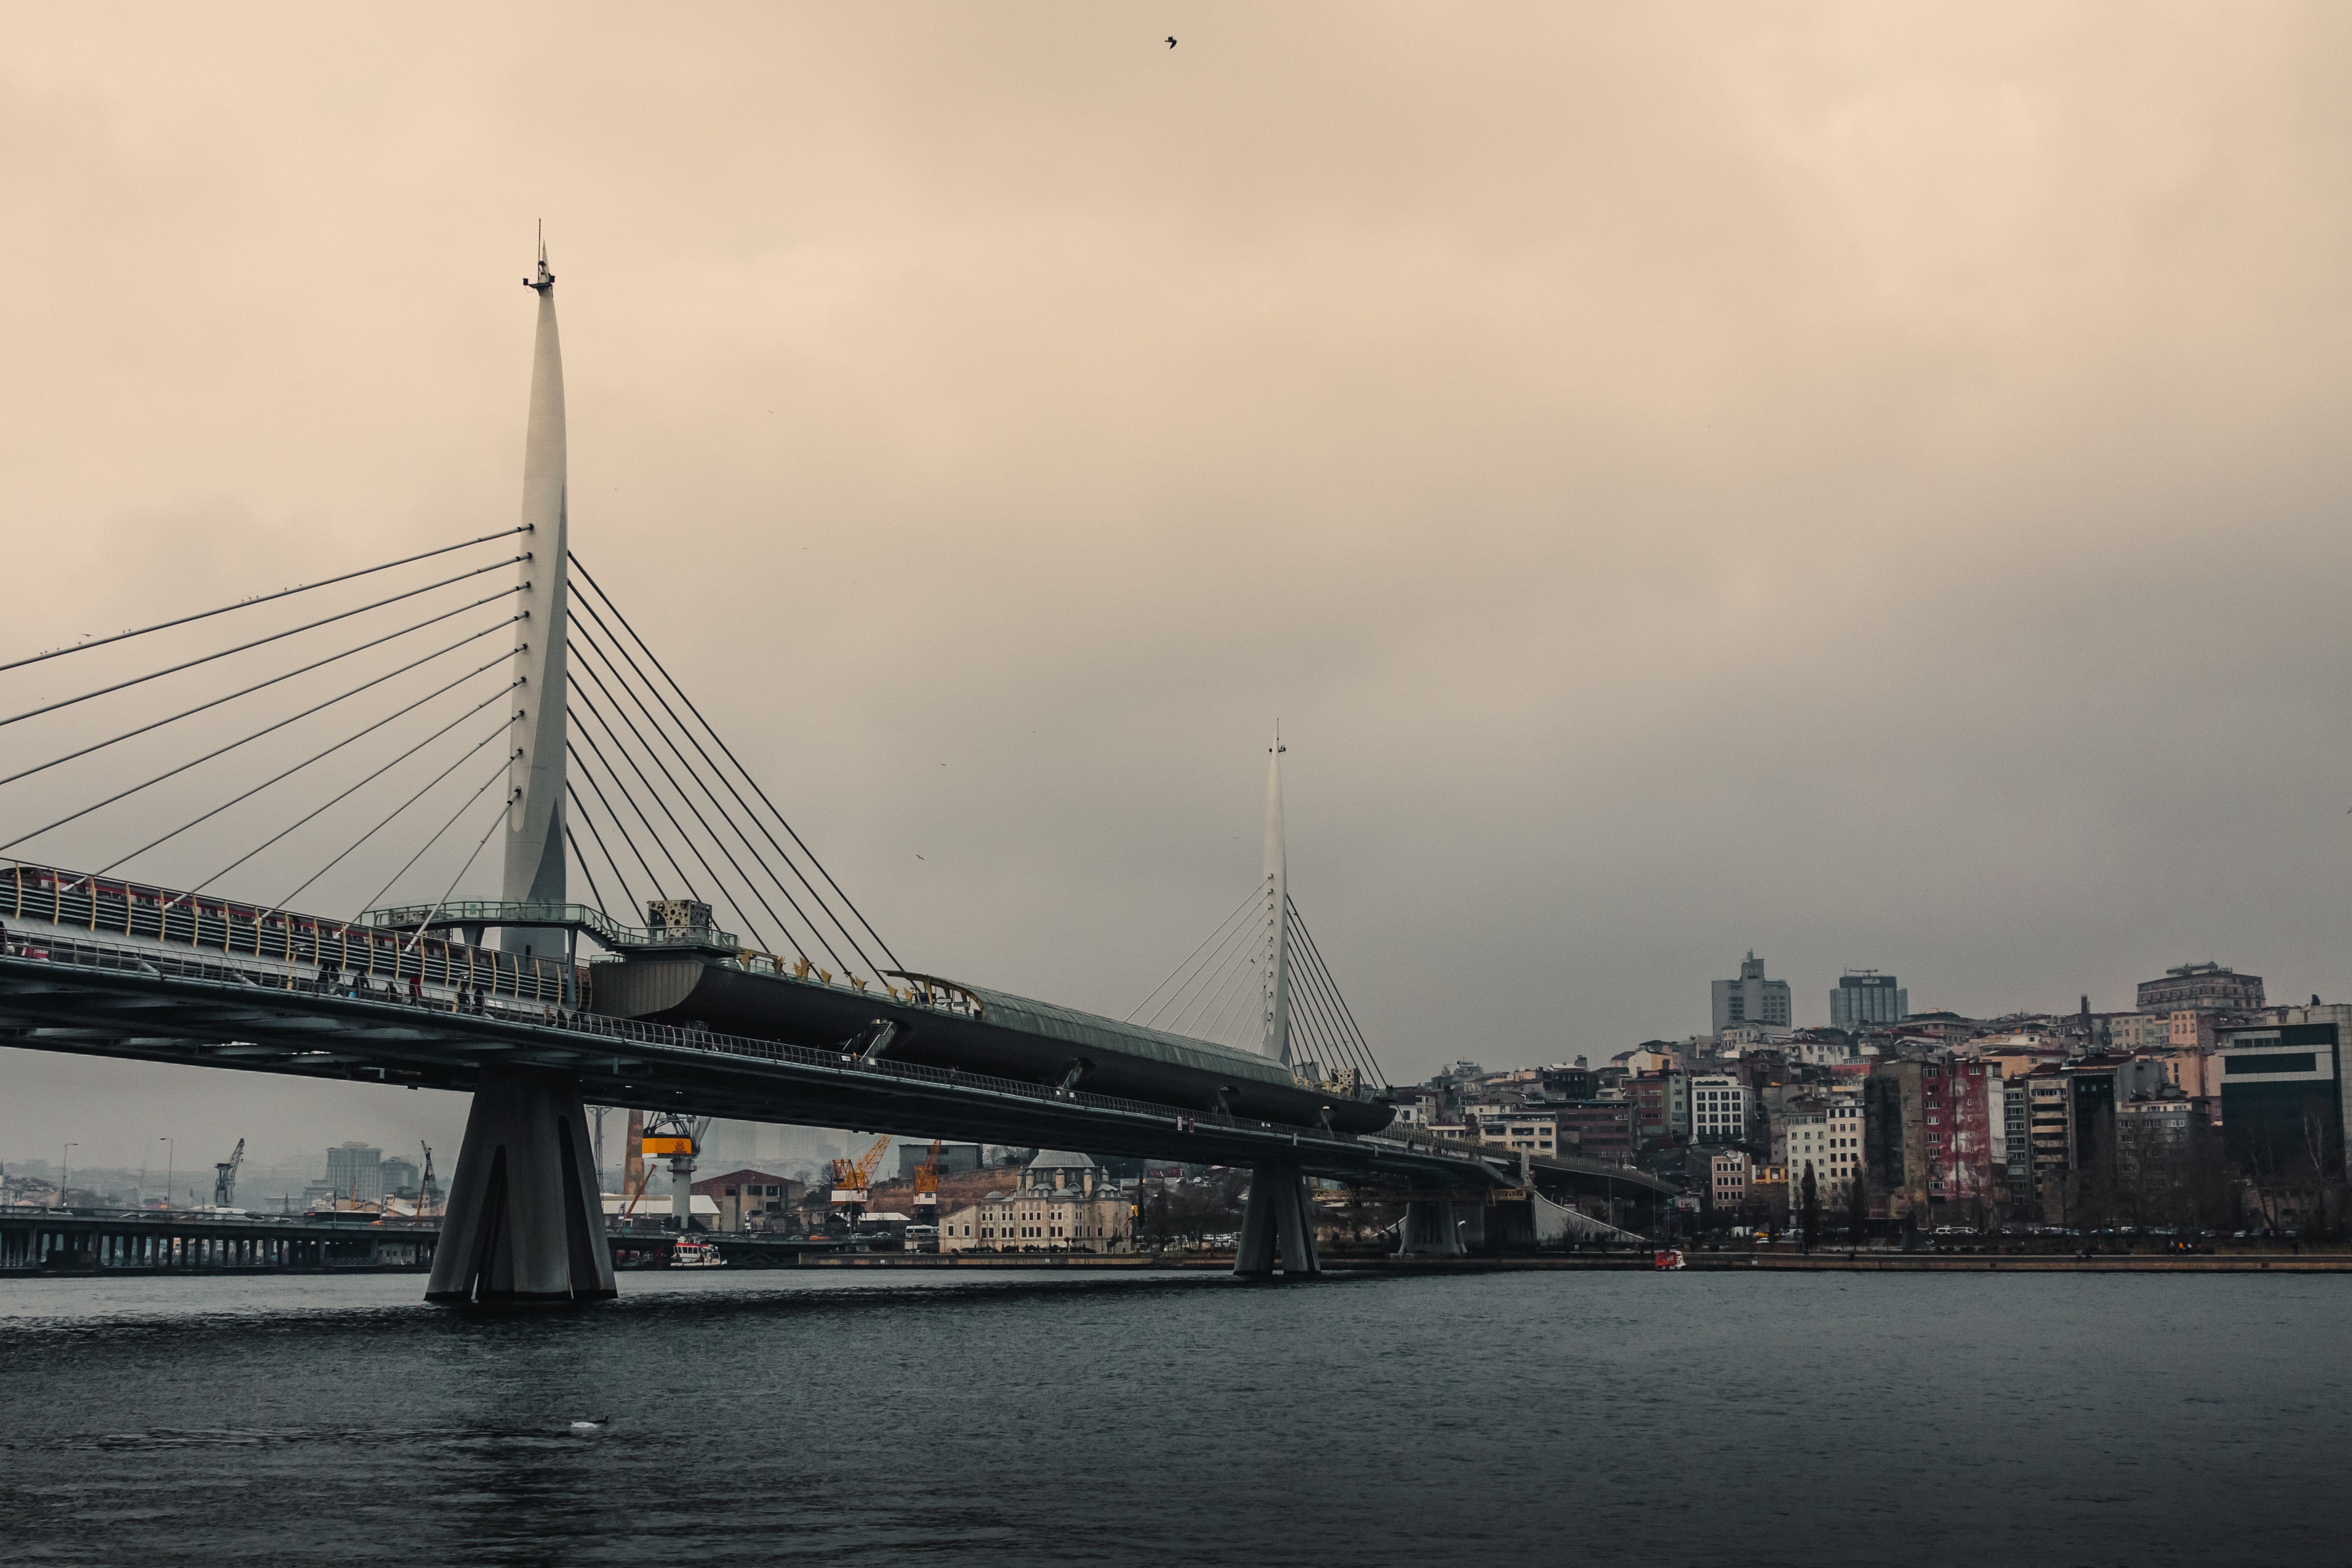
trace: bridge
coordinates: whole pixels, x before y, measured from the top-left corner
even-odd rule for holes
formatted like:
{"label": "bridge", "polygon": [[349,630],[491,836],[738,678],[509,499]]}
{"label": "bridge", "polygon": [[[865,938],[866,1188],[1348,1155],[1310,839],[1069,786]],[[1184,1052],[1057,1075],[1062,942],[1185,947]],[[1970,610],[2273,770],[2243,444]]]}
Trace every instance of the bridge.
{"label": "bridge", "polygon": [[[370,634],[357,645],[93,742],[76,733],[60,754],[0,776],[0,789],[77,765],[103,768],[100,798],[0,843],[11,852],[137,797],[143,810],[185,792],[194,816],[88,871],[23,858],[0,868],[0,1042],[22,1047],[470,1093],[473,1102],[433,1258],[428,1300],[511,1304],[595,1300],[615,1290],[583,1113],[591,1101],[693,1118],[723,1117],[1246,1167],[1254,1173],[1234,1267],[1247,1276],[1318,1274],[1309,1178],[1406,1188],[1405,1251],[1459,1251],[1456,1201],[1498,1189],[1664,1200],[1664,1184],[1617,1166],[1514,1153],[1395,1129],[1377,1060],[1288,890],[1278,736],[1269,751],[1262,879],[1130,1019],[1113,1020],[908,967],[899,960],[569,546],[565,426],[553,281],[541,247],[521,523],[514,530],[2,664],[2,675],[489,544],[513,553],[345,611],[0,717],[0,729],[24,724],[352,619]],[[230,704],[495,605],[473,633],[236,739],[206,732],[198,756],[123,788],[112,748],[202,717],[217,725]],[[209,824],[260,821],[264,841],[187,889],[129,879],[121,869]],[[350,920],[299,911],[300,894],[414,843],[385,832],[425,799],[457,805]],[[341,815],[365,831],[277,900],[236,899],[210,889],[278,863]],[[305,814],[280,786],[362,744],[394,753]],[[216,760],[307,733],[325,745],[248,788],[217,782]],[[500,899],[456,897],[491,840],[500,840]],[[439,686],[354,730],[339,718],[364,708],[435,679]],[[381,636],[366,616],[397,605],[437,613]],[[434,854],[433,896],[385,902]],[[380,818],[373,810],[437,763],[440,770]],[[514,587],[480,595],[480,577],[510,567]],[[513,646],[447,679],[488,642]],[[494,762],[470,795],[458,770]],[[497,710],[469,748],[467,724]]]}

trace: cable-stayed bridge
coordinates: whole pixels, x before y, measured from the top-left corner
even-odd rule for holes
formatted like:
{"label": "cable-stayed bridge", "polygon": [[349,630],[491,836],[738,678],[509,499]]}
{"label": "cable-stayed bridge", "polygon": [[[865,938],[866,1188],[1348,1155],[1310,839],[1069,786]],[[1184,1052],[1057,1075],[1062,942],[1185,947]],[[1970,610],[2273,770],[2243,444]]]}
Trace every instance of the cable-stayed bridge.
{"label": "cable-stayed bridge", "polygon": [[552,277],[542,251],[521,519],[517,527],[0,664],[0,1044],[133,1058],[467,1091],[474,1096],[429,1292],[434,1300],[572,1300],[610,1296],[614,1282],[584,1125],[584,1103],[1250,1166],[1255,1174],[1235,1268],[1245,1274],[1318,1272],[1306,1177],[1411,1187],[1408,1249],[1457,1250],[1448,1200],[1480,1188],[1600,1185],[1654,1199],[1662,1187],[1630,1172],[1446,1143],[1395,1131],[1378,1062],[1288,890],[1277,742],[1270,748],[1263,877],[1248,897],[1127,1021],[1100,1017],[913,968],[882,937],[569,543],[565,425]]}

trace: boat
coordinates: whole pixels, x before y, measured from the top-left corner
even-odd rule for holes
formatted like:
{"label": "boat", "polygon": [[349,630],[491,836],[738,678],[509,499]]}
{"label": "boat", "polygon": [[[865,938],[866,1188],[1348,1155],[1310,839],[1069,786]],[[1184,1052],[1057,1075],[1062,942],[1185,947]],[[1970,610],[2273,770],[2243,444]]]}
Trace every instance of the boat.
{"label": "boat", "polygon": [[670,1251],[669,1268],[719,1268],[725,1265],[717,1247],[706,1241],[692,1239],[682,1239],[674,1244]]}

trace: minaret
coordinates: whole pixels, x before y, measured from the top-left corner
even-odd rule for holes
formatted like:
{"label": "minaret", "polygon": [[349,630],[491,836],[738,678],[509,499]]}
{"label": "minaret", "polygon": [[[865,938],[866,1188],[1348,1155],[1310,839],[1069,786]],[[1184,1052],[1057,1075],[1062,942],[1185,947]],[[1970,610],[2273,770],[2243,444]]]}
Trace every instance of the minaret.
{"label": "minaret", "polygon": [[[520,567],[523,647],[516,658],[515,723],[501,897],[506,901],[562,902],[566,895],[562,805],[566,776],[567,470],[564,399],[557,319],[542,232],[535,277],[523,281],[539,295],[520,520],[527,556]],[[501,932],[501,948],[519,952],[546,933],[510,928]]]}
{"label": "minaret", "polygon": [[1289,951],[1286,917],[1286,860],[1279,759],[1283,752],[1277,727],[1270,752],[1264,835],[1263,932],[1262,940],[1263,1053],[1288,1067],[1292,1062],[1289,1041]]}

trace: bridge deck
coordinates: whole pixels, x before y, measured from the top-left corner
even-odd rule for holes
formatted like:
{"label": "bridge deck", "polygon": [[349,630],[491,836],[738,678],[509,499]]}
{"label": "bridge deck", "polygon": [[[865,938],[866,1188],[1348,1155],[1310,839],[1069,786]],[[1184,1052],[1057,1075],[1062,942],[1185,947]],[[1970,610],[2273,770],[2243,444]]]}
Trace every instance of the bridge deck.
{"label": "bridge deck", "polygon": [[[1519,1183],[1519,1158],[1500,1151],[1290,1128],[963,1072],[544,1007],[485,1005],[462,1012],[449,1000],[293,988],[284,973],[97,942],[54,940],[0,952],[0,1045],[306,1077],[470,1091],[486,1065],[541,1067],[576,1075],[589,1101],[696,1115],[847,1128],[907,1137],[1084,1149],[1091,1152],[1234,1166],[1278,1156],[1318,1177],[1475,1190]],[[1625,1168],[1556,1159],[1534,1162],[1534,1176],[1660,1196],[1672,1190],[1655,1179]]]}

